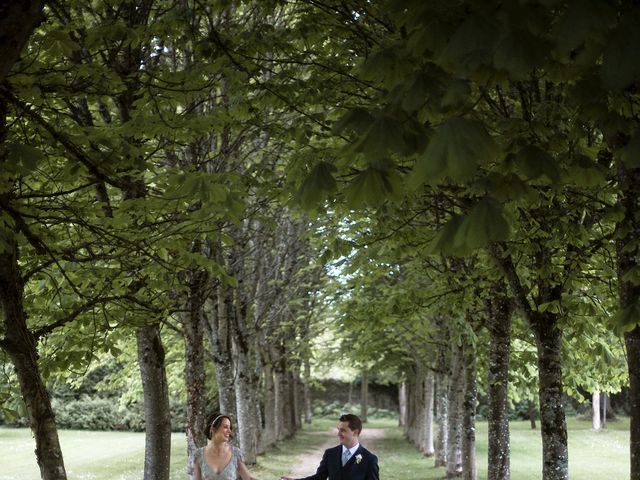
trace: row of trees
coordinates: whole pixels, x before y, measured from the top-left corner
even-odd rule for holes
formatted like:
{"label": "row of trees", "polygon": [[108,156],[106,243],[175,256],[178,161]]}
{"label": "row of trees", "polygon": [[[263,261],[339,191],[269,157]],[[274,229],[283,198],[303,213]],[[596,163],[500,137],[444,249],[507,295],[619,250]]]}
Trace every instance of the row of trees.
{"label": "row of trees", "polygon": [[[365,368],[394,367],[406,373],[407,433],[428,451],[429,390],[435,378],[440,425],[449,476],[473,477],[473,412],[478,373],[486,375],[490,404],[490,478],[508,478],[507,384],[526,399],[537,370],[545,480],[568,479],[568,456],[562,396],[565,389],[614,390],[627,380],[618,363],[623,354],[616,333],[624,338],[631,397],[631,480],[640,479],[640,328],[638,324],[638,118],[637,5],[633,2],[481,2],[407,1],[191,2],[184,0],[46,2],[44,23],[40,1],[6,13],[15,28],[3,59],[2,109],[0,297],[3,311],[2,350],[14,365],[33,428],[43,478],[66,478],[43,377],[86,365],[96,348],[115,353],[119,340],[135,334],[145,397],[148,450],[145,469],[149,478],[166,478],[168,454],[167,390],[161,331],[171,327],[184,337],[190,451],[203,441],[201,421],[205,406],[203,336],[210,337],[221,409],[237,415],[240,442],[250,462],[265,444],[292,431],[297,418],[292,383],[309,355],[306,339],[315,334],[310,318],[322,273],[311,261],[324,246],[323,260],[348,257],[336,299],[351,356]],[[614,375],[601,373],[599,358],[611,359]],[[294,205],[303,205],[309,218],[294,212]],[[13,64],[21,45],[26,43],[21,60]]]}
{"label": "row of trees", "polygon": [[[343,320],[373,353],[380,342],[395,345],[396,354],[412,367],[406,387],[408,435],[427,452],[431,450],[428,426],[434,401],[439,429],[436,463],[446,463],[448,477],[477,478],[474,463],[474,413],[478,384],[489,396],[489,479],[509,478],[507,410],[509,384],[533,386],[536,371],[543,450],[543,479],[569,479],[564,396],[581,386],[591,392],[614,391],[629,380],[631,411],[631,480],[640,478],[639,360],[638,273],[638,92],[640,76],[635,55],[629,47],[640,11],[636,2],[465,2],[406,2],[372,3],[370,17],[380,20],[381,28],[368,30],[374,46],[353,75],[368,85],[370,96],[354,98],[334,130],[348,138],[312,169],[309,184],[320,198],[328,198],[332,209],[355,208],[365,210],[336,232],[335,256],[349,255],[350,266]],[[479,359],[485,381],[477,384]],[[526,395],[527,389],[511,388],[518,395]]]}
{"label": "row of trees", "polygon": [[[249,464],[266,446],[292,434],[299,425],[303,402],[297,392],[308,361],[314,298],[323,272],[311,261],[316,255],[308,237],[309,219],[288,207],[284,186],[289,180],[286,166],[292,155],[289,143],[298,133],[295,123],[305,116],[273,84],[286,86],[292,79],[286,63],[274,65],[273,57],[293,25],[289,9],[266,2],[191,2],[180,0],[115,1],[49,1],[7,6],[7,22],[20,33],[3,28],[16,52],[3,58],[0,176],[0,293],[3,317],[0,344],[4,361],[14,364],[16,385],[6,385],[2,403],[7,411],[16,395],[22,400],[35,438],[37,459],[43,479],[65,479],[66,474],[47,386],[54,378],[81,374],[91,362],[107,354],[118,356],[123,345],[135,338],[144,402],[146,435],[145,478],[165,479],[169,476],[170,418],[165,338],[180,338],[184,343],[184,379],[187,396],[187,433],[189,454],[205,443],[205,414],[217,407],[237,419],[239,443]],[[208,395],[213,381],[204,374],[209,361],[214,364],[217,399]]]}

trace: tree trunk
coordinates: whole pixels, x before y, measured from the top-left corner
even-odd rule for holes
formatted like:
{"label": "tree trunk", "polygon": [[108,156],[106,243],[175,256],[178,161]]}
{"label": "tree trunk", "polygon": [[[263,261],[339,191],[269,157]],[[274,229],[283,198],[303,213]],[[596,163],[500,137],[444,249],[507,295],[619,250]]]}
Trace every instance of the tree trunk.
{"label": "tree trunk", "polygon": [[487,325],[490,336],[488,376],[488,480],[510,480],[510,439],[508,405],[509,366],[510,354],[510,342],[512,315],[513,311],[512,304],[508,298],[500,293],[506,290],[501,281],[492,288],[492,298],[489,303],[489,317]]}
{"label": "tree trunk", "polygon": [[448,439],[447,450],[446,479],[462,477],[462,440],[463,434],[462,430],[463,416],[464,386],[464,362],[462,348],[453,344],[451,351],[451,376],[448,395]]}
{"label": "tree trunk", "polygon": [[142,379],[145,419],[145,447],[144,480],[169,480],[170,472],[171,424],[168,390],[165,367],[165,354],[160,335],[160,329],[158,324],[152,324],[137,328],[137,339],[138,361]]}
{"label": "tree trunk", "polygon": [[186,428],[188,461],[187,470],[187,478],[193,478],[193,468],[192,459],[196,449],[205,445],[207,441],[205,430],[207,400],[206,395],[206,379],[204,363],[203,324],[203,305],[204,301],[203,294],[208,278],[204,272],[188,272],[191,276],[189,297],[187,303],[187,312],[182,315],[185,349],[185,365],[184,370],[187,399]]}
{"label": "tree trunk", "polygon": [[26,44],[34,29],[45,20],[43,12],[44,1],[26,0],[19,1],[8,1],[2,2],[2,14],[0,17],[0,84],[4,83],[5,78],[16,61],[19,59],[21,51]]}
{"label": "tree trunk", "polygon": [[528,402],[528,414],[530,422],[530,426],[532,430],[536,430],[537,429],[536,422],[536,414],[533,401],[529,399]]}
{"label": "tree trunk", "polygon": [[310,382],[311,375],[310,370],[310,363],[308,358],[305,358],[304,363],[304,381],[303,385],[304,407],[304,424],[312,424],[312,404]]}
{"label": "tree trunk", "polygon": [[406,434],[407,418],[407,385],[406,380],[400,384],[399,389],[399,426],[403,428]]}
{"label": "tree trunk", "polygon": [[430,457],[434,456],[435,450],[433,437],[433,422],[435,385],[434,374],[432,370],[427,370],[424,382],[424,427],[423,425],[424,435],[423,446],[422,451],[425,456]]}
{"label": "tree trunk", "polygon": [[[561,353],[562,333],[558,325],[559,315],[549,311],[541,312],[536,308],[532,308],[528,298],[528,291],[521,282],[512,259],[506,254],[501,244],[491,244],[490,250],[493,257],[501,267],[507,279],[515,301],[535,335],[538,361],[542,445],[543,449],[543,480],[568,480],[568,455],[566,422],[562,402],[563,387],[562,382]],[[539,277],[537,286],[536,305],[562,300],[562,285],[555,280]],[[536,265],[538,269],[548,267],[552,262],[551,253],[545,250],[539,250],[536,254]]]}
{"label": "tree trunk", "polygon": [[363,368],[362,371],[361,394],[360,403],[360,418],[364,424],[367,420],[368,395],[368,372],[367,368]]}
{"label": "tree trunk", "polygon": [[[640,300],[640,286],[625,277],[630,271],[640,266],[640,262],[638,258],[639,251],[637,241],[640,236],[640,219],[637,214],[640,209],[640,168],[629,168],[621,161],[617,162],[617,178],[620,191],[618,203],[624,210],[624,216],[617,225],[616,247],[619,307],[621,311],[637,307]],[[628,368],[630,382],[629,397],[631,415],[630,436],[630,480],[640,480],[640,324],[636,324],[624,335],[627,354]],[[638,317],[633,317],[636,322]]]}
{"label": "tree trunk", "polygon": [[600,398],[601,394],[597,391],[592,393],[592,429],[598,431],[601,429],[600,406]]}
{"label": "tree trunk", "polygon": [[66,473],[53,412],[49,396],[41,376],[38,363],[37,340],[28,329],[23,304],[23,284],[17,260],[18,250],[16,243],[6,242],[4,246],[4,252],[0,253],[0,300],[2,308],[4,327],[4,337],[1,346],[8,354],[14,366],[36,444],[36,456],[42,480],[66,480]]}
{"label": "tree trunk", "polygon": [[243,452],[245,463],[250,464],[255,464],[257,456],[261,448],[261,434],[262,427],[259,400],[259,384],[260,376],[256,366],[255,349],[250,336],[244,335],[237,319],[232,343],[236,360],[237,376],[234,382],[238,428],[237,429],[240,447]]}
{"label": "tree trunk", "polygon": [[290,391],[289,395],[290,403],[290,416],[291,434],[293,435],[298,429],[300,425],[300,418],[299,411],[300,413],[299,401],[299,392],[298,394],[299,387],[297,375],[294,370],[289,370],[289,385]]}
{"label": "tree trunk", "polygon": [[608,394],[603,392],[601,395],[602,405],[602,428],[606,428],[607,416]]}
{"label": "tree trunk", "polygon": [[230,329],[232,311],[230,298],[231,292],[229,287],[221,285],[217,289],[216,295],[212,298],[213,308],[208,309],[205,325],[210,341],[218,391],[219,411],[232,417],[237,418],[234,386],[236,369],[233,361]]}
{"label": "tree trunk", "polygon": [[277,428],[276,389],[273,370],[271,365],[268,363],[264,363],[263,371],[264,379],[264,424],[263,440],[265,448],[275,443],[277,438]]}
{"label": "tree trunk", "polygon": [[[37,345],[38,340],[28,328],[26,312],[24,310],[24,284],[19,265],[19,249],[12,227],[3,220],[0,224],[0,304],[3,320],[3,334],[4,338],[0,338],[0,347],[7,353],[15,368],[36,446],[35,452],[42,480],[66,480],[66,474],[51,402],[39,369]],[[17,59],[22,46],[37,23],[31,23],[24,19],[27,24],[15,24],[18,15],[22,15],[36,8],[41,16],[42,3],[29,2],[25,5],[19,2],[10,2],[0,21],[0,32],[10,38],[1,43],[4,51],[0,58],[0,78],[3,78]],[[5,153],[7,104],[0,100],[0,158],[0,170],[4,168],[6,160]],[[8,191],[11,185],[1,184],[0,198],[10,199],[12,195]],[[24,38],[18,38],[12,29],[23,30]]]}
{"label": "tree trunk", "polygon": [[435,419],[437,428],[435,450],[435,458],[434,467],[445,467],[447,464],[447,446],[449,442],[448,438],[449,426],[449,407],[448,400],[449,380],[446,374],[442,373],[437,374],[435,405],[436,403],[436,412]]}
{"label": "tree trunk", "polygon": [[423,448],[424,434],[424,369],[418,364],[411,370],[410,379],[407,384],[407,413],[406,436],[421,452]]}
{"label": "tree trunk", "polygon": [[630,381],[629,396],[631,416],[630,437],[630,459],[631,463],[630,480],[640,480],[640,326],[636,326],[632,331],[625,334],[625,343],[627,352],[628,366]]}
{"label": "tree trunk", "polygon": [[561,350],[562,334],[558,324],[558,317],[554,314],[545,312],[534,315],[532,327],[536,335],[538,357],[541,428],[543,451],[543,480],[568,480],[568,452],[566,423],[562,400],[563,389],[561,363]]}
{"label": "tree trunk", "polygon": [[464,388],[463,411],[462,438],[462,466],[463,478],[466,480],[477,480],[476,441],[475,430],[477,395],[475,350],[472,346],[466,345],[464,353],[465,362],[464,367]]}
{"label": "tree trunk", "polygon": [[277,432],[277,439],[280,441],[290,437],[293,433],[293,429],[291,411],[292,409],[290,392],[290,378],[287,371],[286,359],[282,353],[280,359],[276,366],[276,384]]}

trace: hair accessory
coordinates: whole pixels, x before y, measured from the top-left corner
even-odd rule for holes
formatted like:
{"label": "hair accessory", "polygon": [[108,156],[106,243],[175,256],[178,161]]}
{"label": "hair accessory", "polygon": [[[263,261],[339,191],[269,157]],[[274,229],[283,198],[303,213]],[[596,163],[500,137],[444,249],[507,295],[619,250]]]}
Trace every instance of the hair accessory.
{"label": "hair accessory", "polygon": [[226,417],[226,415],[222,414],[221,414],[214,418],[214,419],[211,423],[211,427],[209,428],[213,428],[214,424],[221,418]]}

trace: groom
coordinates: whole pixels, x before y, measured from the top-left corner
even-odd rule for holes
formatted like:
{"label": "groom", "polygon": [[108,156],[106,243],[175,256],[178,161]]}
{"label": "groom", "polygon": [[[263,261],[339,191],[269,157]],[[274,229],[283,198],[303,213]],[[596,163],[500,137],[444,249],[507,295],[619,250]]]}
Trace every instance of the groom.
{"label": "groom", "polygon": [[[358,416],[351,414],[345,414],[340,417],[338,425],[338,437],[340,445],[326,450],[315,474],[299,480],[379,480],[378,458],[359,444],[359,436],[362,430],[362,422]],[[289,477],[281,477],[281,480],[296,480]]]}

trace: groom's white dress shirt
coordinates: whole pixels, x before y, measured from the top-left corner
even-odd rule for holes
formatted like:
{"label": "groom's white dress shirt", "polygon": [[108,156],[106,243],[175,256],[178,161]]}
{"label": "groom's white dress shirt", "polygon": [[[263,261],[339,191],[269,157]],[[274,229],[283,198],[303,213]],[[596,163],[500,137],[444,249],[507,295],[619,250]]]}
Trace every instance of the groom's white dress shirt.
{"label": "groom's white dress shirt", "polygon": [[353,456],[359,447],[360,446],[357,442],[354,446],[348,449],[346,446],[342,445],[342,455],[344,455],[345,451],[349,450],[350,454],[349,458],[351,458],[351,456]]}

